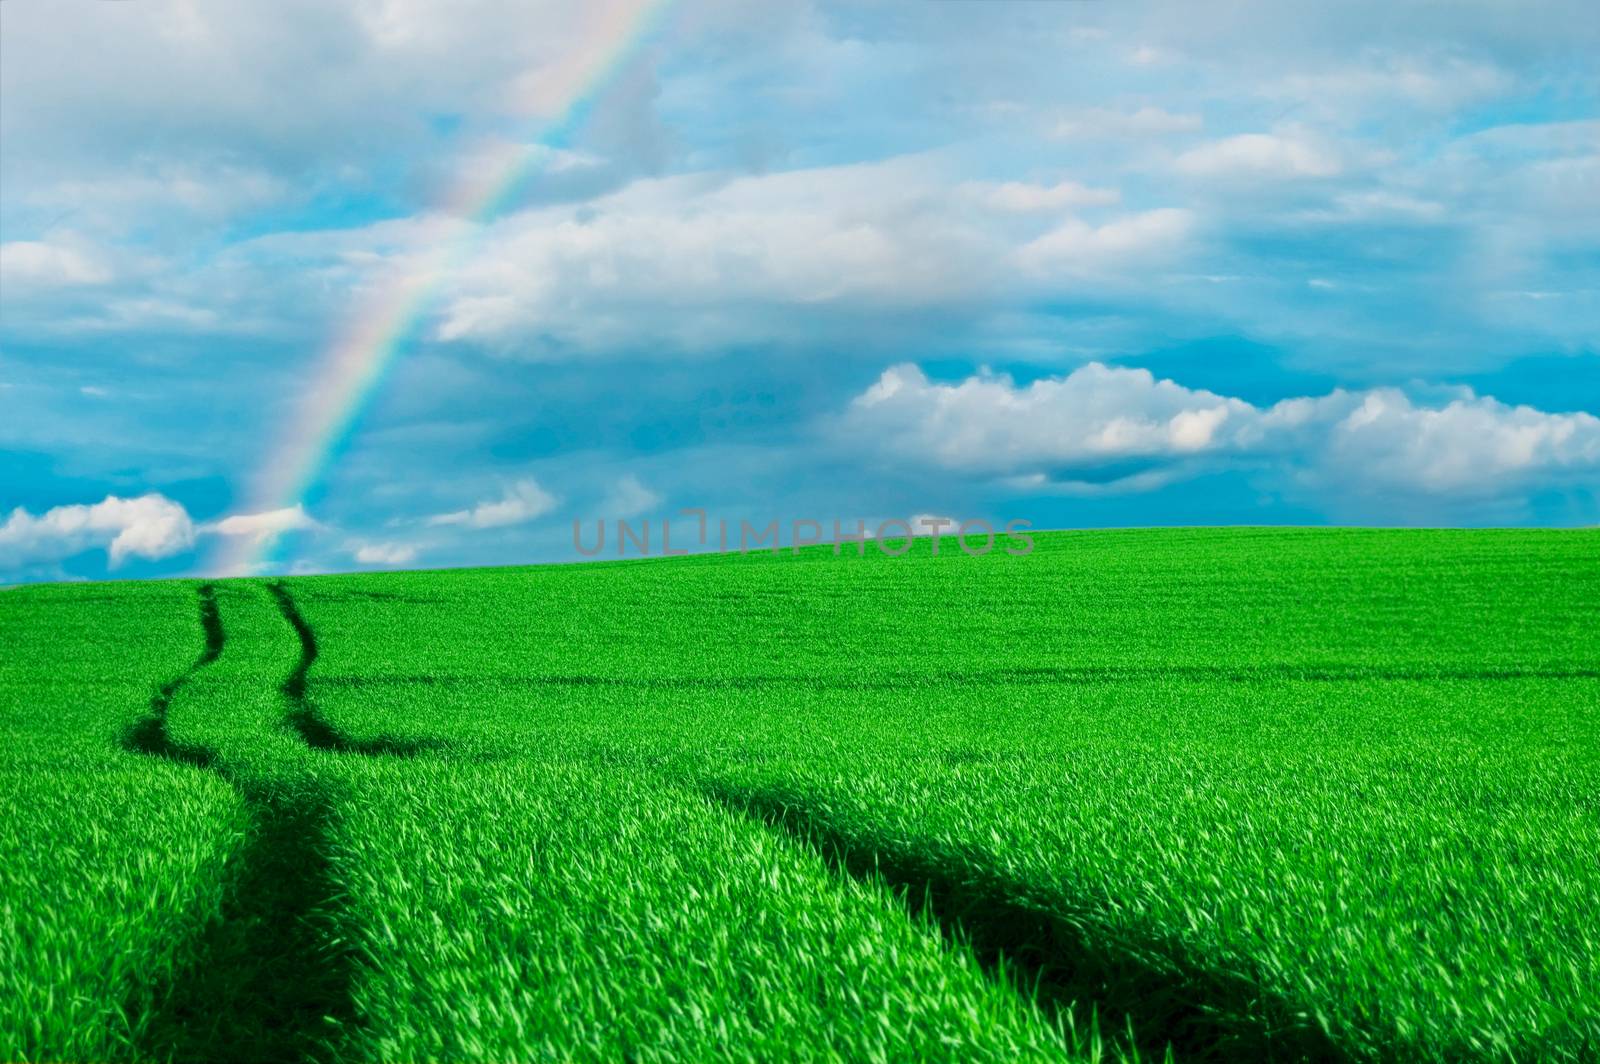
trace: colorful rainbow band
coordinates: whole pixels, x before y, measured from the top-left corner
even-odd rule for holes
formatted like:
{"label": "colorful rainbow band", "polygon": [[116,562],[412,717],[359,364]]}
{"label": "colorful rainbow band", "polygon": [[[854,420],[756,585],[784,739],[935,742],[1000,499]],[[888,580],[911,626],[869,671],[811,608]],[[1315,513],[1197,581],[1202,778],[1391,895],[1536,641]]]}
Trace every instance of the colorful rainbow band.
{"label": "colorful rainbow band", "polygon": [[[655,31],[671,0],[592,0],[574,8],[585,13],[579,48],[553,72],[559,106],[533,140],[506,151],[480,175],[463,178],[431,214],[462,220],[429,250],[422,264],[390,279],[349,321],[318,361],[296,412],[258,470],[242,512],[257,513],[293,507],[309,501],[348,444],[361,415],[399,355],[429,315],[440,294],[440,282],[472,255],[485,224],[497,216],[525,179],[583,124],[592,109]],[[272,567],[277,537],[228,536],[209,568],[219,575],[249,575]]]}

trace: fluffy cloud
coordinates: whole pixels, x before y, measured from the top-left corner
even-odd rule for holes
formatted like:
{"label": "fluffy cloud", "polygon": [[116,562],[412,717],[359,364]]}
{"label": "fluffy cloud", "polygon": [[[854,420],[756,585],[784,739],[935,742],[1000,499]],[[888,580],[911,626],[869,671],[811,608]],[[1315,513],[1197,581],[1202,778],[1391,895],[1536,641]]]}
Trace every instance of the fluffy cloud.
{"label": "fluffy cloud", "polygon": [[973,186],[973,192],[979,200],[998,210],[1021,213],[1041,211],[1058,211],[1070,208],[1108,206],[1120,202],[1121,196],[1119,190],[1107,188],[1093,188],[1071,181],[1064,181],[1051,186],[1046,186],[1021,182],[1006,182],[995,184],[981,184]]}
{"label": "fluffy cloud", "polygon": [[158,560],[192,550],[201,535],[221,536],[256,543],[293,531],[320,531],[325,527],[313,519],[301,505],[262,513],[232,515],[212,522],[197,525],[183,505],[155,492],[132,498],[110,496],[96,504],[59,506],[37,515],[18,507],[0,527],[0,567],[14,567],[56,560],[96,547],[106,547],[110,569],[116,569],[131,558]]}
{"label": "fluffy cloud", "polygon": [[[155,2],[136,6],[89,4],[10,10],[0,80],[8,99],[19,85],[28,87],[27,107],[6,108],[7,137],[44,161],[87,155],[121,165],[158,143],[170,155],[280,154],[299,161],[320,152],[335,155],[397,136],[415,145],[427,136],[425,116],[474,109],[523,118],[547,118],[560,113],[595,65],[614,46],[614,27],[634,25],[647,6],[644,0],[601,0],[579,11],[554,1],[463,0],[450,20],[416,0],[365,0],[347,5],[329,5],[310,0],[283,0],[269,15],[250,3]],[[336,61],[320,68],[311,64],[318,56]],[[393,106],[402,97],[412,108]]]}
{"label": "fluffy cloud", "polygon": [[[1144,271],[1181,258],[1197,219],[1189,210],[1159,207],[1097,217],[1092,224],[1068,213],[1077,209],[1100,211],[1121,200],[1117,189],[1066,181],[1053,184],[955,182],[935,159],[913,156],[877,162],[749,176],[709,173],[639,180],[585,203],[529,207],[481,228],[439,214],[386,221],[363,227],[257,237],[230,254],[241,280],[262,268],[305,280],[304,300],[313,305],[332,289],[382,303],[385,290],[439,281],[441,294],[431,336],[527,359],[706,356],[734,344],[860,338],[863,314],[898,314],[935,308],[942,317],[984,314],[987,308],[1122,285],[1131,266]],[[438,249],[470,240],[474,250],[445,276],[437,277]]]}
{"label": "fluffy cloud", "polygon": [[321,525],[310,516],[301,503],[291,507],[250,514],[231,515],[213,523],[202,526],[200,531],[228,536],[250,537],[259,542],[292,531],[312,531],[322,529]]}
{"label": "fluffy cloud", "polygon": [[74,286],[100,284],[110,280],[112,273],[109,267],[87,248],[66,243],[20,240],[0,243],[0,285],[26,285],[42,287]]}
{"label": "fluffy cloud", "polygon": [[1063,378],[1045,378],[1020,389],[1004,376],[976,376],[956,384],[933,383],[914,364],[892,367],[852,404],[852,422],[900,455],[952,470],[984,476],[1107,464],[1121,459],[1180,456],[1234,445],[1256,431],[1250,421],[1255,409],[1243,402],[1157,380],[1145,370],[1128,370],[1090,364]]}
{"label": "fluffy cloud", "polygon": [[1442,493],[1491,494],[1506,485],[1570,473],[1591,477],[1600,474],[1600,419],[1585,413],[1551,414],[1525,406],[1508,406],[1488,397],[1464,396],[1437,408],[1419,407],[1401,392],[1386,389],[1348,396],[1330,406],[1333,419],[1326,442],[1325,467],[1363,478],[1364,486]]}
{"label": "fluffy cloud", "polygon": [[[1584,342],[1592,303],[1536,306],[1484,288],[1591,293],[1594,285],[1543,256],[1545,233],[1526,234],[1534,211],[1584,224],[1594,181],[1570,165],[1506,185],[1507,160],[1439,172],[1481,124],[1462,110],[1484,99],[1537,99],[1561,52],[1583,53],[1578,4],[1542,19],[1512,19],[1480,9],[1441,18],[1360,8],[1361,41],[1324,14],[1290,19],[1265,4],[1243,4],[1198,26],[1171,5],[1014,21],[945,11],[916,25],[802,2],[761,20],[722,4],[684,3],[632,71],[646,85],[628,120],[671,133],[672,149],[647,167],[620,162],[610,101],[565,149],[539,149],[509,214],[469,237],[424,233],[441,188],[491,188],[530,146],[505,140],[507,115],[548,113],[594,46],[595,27],[640,10],[629,0],[582,9],[468,0],[469,16],[430,27],[425,5],[389,0],[340,7],[288,0],[269,18],[245,4],[141,3],[138,13],[96,4],[13,16],[4,77],[27,90],[6,113],[9,233],[44,239],[29,227],[70,208],[74,225],[133,244],[155,226],[168,269],[136,270],[137,249],[100,239],[124,291],[81,290],[69,316],[37,294],[12,298],[8,321],[59,334],[92,322],[100,330],[271,334],[315,329],[320,343],[385,270],[418,265],[428,247],[334,248],[396,223],[338,231],[361,211],[306,211],[310,202],[373,203],[419,231],[417,245],[476,241],[446,286],[431,335],[531,357],[714,355],[746,342],[820,343],[860,351],[886,332],[862,315],[932,308],[979,331],[1014,328],[1038,304],[1063,295],[1093,301],[1104,275],[1172,261],[1182,277],[1139,274],[1151,323],[1129,348],[1173,333],[1245,333],[1331,362],[1341,345],[1383,339],[1349,324],[1385,321],[1330,302],[1278,307],[1241,284],[1222,291],[1204,279],[1359,273],[1348,302],[1405,289],[1418,307],[1446,280],[1468,291],[1446,319],[1393,340],[1416,349],[1449,328],[1472,334],[1491,311],[1520,330],[1508,348]],[[1355,230],[1427,217],[1456,255],[1423,257]],[[983,127],[957,120],[917,73],[959,68]],[[109,38],[120,47],[90,72],[63,60]],[[1300,240],[1307,218],[1363,241],[1358,255],[1337,239]],[[1065,221],[1050,213],[1107,206],[1125,203],[1125,218]],[[1127,71],[1122,60],[1140,48],[1171,61],[1159,70]],[[1526,262],[1533,277],[1477,276],[1488,262]],[[1208,241],[1179,264],[1181,216]],[[1471,255],[1459,231],[1475,228],[1497,243]],[[247,217],[226,249],[216,222]],[[864,112],[839,105],[863,97],[893,105]],[[1068,173],[1079,183],[1004,179]],[[1269,180],[1293,203],[1261,201]],[[554,177],[604,171],[587,185]],[[509,32],[536,16],[541,34]],[[90,275],[57,262],[57,277]],[[1413,125],[1388,128],[1394,110]]]}
{"label": "fluffy cloud", "polygon": [[99,232],[123,233],[133,226],[147,231],[157,223],[224,219],[250,209],[268,207],[289,197],[290,184],[267,171],[214,162],[183,165],[141,158],[128,168],[63,179],[30,188],[25,194],[26,204],[43,215],[69,215],[77,226],[88,226]]}
{"label": "fluffy cloud", "polygon": [[663,497],[646,487],[635,475],[629,474],[619,479],[601,505],[602,516],[616,519],[625,519],[648,511],[660,505]]}
{"label": "fluffy cloud", "polygon": [[347,549],[351,557],[359,564],[392,567],[408,564],[417,558],[419,551],[417,545],[384,541],[382,542],[359,542],[348,545]]}
{"label": "fluffy cloud", "polygon": [[558,499],[543,489],[535,480],[528,478],[511,485],[500,499],[483,502],[469,509],[437,514],[427,519],[426,524],[430,526],[459,526],[478,529],[500,527],[531,521],[553,510],[558,503]]}
{"label": "fluffy cloud", "polygon": [[[553,358],[603,349],[640,350],[642,323],[649,321],[647,351],[671,353],[795,335],[788,308],[803,314],[808,338],[833,322],[850,329],[861,313],[937,308],[942,314],[1070,290],[1082,294],[1123,284],[1130,269],[1148,270],[1182,259],[1199,222],[1192,210],[1170,207],[1128,212],[1090,223],[1065,211],[1115,205],[1119,191],[1067,181],[1055,184],[942,182],[929,160],[913,158],[731,179],[715,175],[640,181],[580,208],[554,207],[520,212],[488,228],[469,263],[452,280],[436,335],[446,341],[475,340],[527,357]],[[404,273],[405,255],[390,256]]]}
{"label": "fluffy cloud", "polygon": [[1102,275],[1135,265],[1144,265],[1174,256],[1181,251],[1196,226],[1193,212],[1177,208],[1162,208],[1114,219],[1098,226],[1073,218],[1021,247],[1015,255],[1024,272],[1037,276],[1067,275],[1080,276]]}
{"label": "fluffy cloud", "polygon": [[982,477],[1009,479],[1020,485],[1116,483],[1129,488],[1155,487],[1184,472],[1214,467],[1220,461],[1270,457],[1308,482],[1335,484],[1357,493],[1418,492],[1442,496],[1493,496],[1531,484],[1600,475],[1600,419],[1585,413],[1551,413],[1477,396],[1466,390],[1440,406],[1419,405],[1397,390],[1337,391],[1324,396],[1290,399],[1265,407],[1156,378],[1148,371],[1089,364],[1064,377],[1044,378],[1019,388],[1006,376],[979,375],[957,383],[931,382],[915,365],[895,365],[853,401],[845,421],[852,440],[872,440],[900,460]]}
{"label": "fluffy cloud", "polygon": [[1455,56],[1390,54],[1371,56],[1349,66],[1290,73],[1279,82],[1265,87],[1266,93],[1316,111],[1328,110],[1335,119],[1345,118],[1354,109],[1390,110],[1403,105],[1425,110],[1445,111],[1478,102],[1511,89],[1514,83],[1510,75],[1496,65]]}
{"label": "fluffy cloud", "polygon": [[651,345],[709,346],[771,333],[776,305],[810,308],[912,307],[963,302],[992,286],[1006,248],[962,211],[954,210],[955,190],[934,183],[921,160],[900,160],[871,165],[835,167],[751,177],[711,175],[640,181],[580,208],[560,207],[520,212],[489,228],[471,262],[455,277],[438,335],[443,339],[534,340],[556,349],[638,344],[643,316],[651,316]]}
{"label": "fluffy cloud", "polygon": [[0,564],[15,565],[58,559],[95,547],[106,547],[111,568],[116,568],[129,558],[162,559],[192,548],[197,530],[184,507],[156,492],[133,498],[110,496],[96,504],[59,506],[36,515],[17,507],[0,528]]}
{"label": "fluffy cloud", "polygon": [[1177,156],[1176,169],[1187,176],[1206,178],[1243,178],[1278,179],[1321,178],[1336,176],[1343,168],[1341,160],[1332,149],[1304,135],[1277,133],[1246,133],[1232,136],[1191,149]]}

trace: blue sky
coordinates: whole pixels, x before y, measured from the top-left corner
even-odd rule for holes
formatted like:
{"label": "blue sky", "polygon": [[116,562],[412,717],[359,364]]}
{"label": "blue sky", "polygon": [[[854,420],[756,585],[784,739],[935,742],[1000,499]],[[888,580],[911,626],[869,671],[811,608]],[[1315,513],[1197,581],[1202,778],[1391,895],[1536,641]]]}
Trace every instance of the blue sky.
{"label": "blue sky", "polygon": [[[1327,5],[1034,2],[672,4],[570,123],[558,72],[595,45],[572,4],[366,0],[349,3],[5,2],[0,27],[0,581],[206,574],[243,541],[271,572],[572,560],[572,521],[661,519],[693,506],[730,519],[1024,518],[1041,527],[1219,523],[1576,525],[1600,522],[1600,65],[1600,26],[1585,2]],[[469,247],[311,491],[263,512],[248,491],[320,379],[317,367],[370,292],[444,241]],[[449,217],[443,191],[501,151],[538,142],[540,163],[488,220]]]}

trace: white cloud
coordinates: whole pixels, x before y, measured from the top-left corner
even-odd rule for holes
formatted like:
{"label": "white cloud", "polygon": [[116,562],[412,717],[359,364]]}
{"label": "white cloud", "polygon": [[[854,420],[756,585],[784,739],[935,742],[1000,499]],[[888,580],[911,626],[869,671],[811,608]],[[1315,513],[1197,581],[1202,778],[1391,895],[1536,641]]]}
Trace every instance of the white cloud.
{"label": "white cloud", "polygon": [[1243,416],[1254,412],[1249,404],[1155,379],[1148,371],[1111,368],[1094,362],[1063,378],[1045,378],[1019,389],[1005,376],[976,376],[954,385],[931,382],[915,365],[895,365],[853,403],[853,423],[900,455],[953,470],[992,475],[1011,475],[1034,467],[1093,466],[1134,457],[1172,457],[1225,446],[1250,429]]}
{"label": "white cloud", "polygon": [[1331,148],[1306,135],[1297,133],[1246,133],[1232,136],[1191,149],[1177,156],[1176,169],[1185,175],[1204,178],[1233,178],[1284,179],[1325,178],[1339,174],[1343,168],[1342,160]]}
{"label": "white cloud", "polygon": [[567,173],[603,166],[604,160],[590,153],[529,142],[495,138],[467,148],[460,158],[445,162],[450,177],[457,190],[450,198],[457,203],[474,203],[493,193],[493,189],[505,180],[505,174],[513,168],[531,170],[545,175]]}
{"label": "white cloud", "polygon": [[313,519],[301,503],[291,507],[250,514],[236,514],[202,526],[199,531],[229,536],[254,537],[258,542],[287,532],[320,530],[323,526]]}
{"label": "white cloud", "polygon": [[1428,57],[1417,55],[1376,56],[1351,65],[1290,74],[1277,83],[1264,88],[1267,95],[1292,100],[1316,111],[1325,111],[1340,119],[1376,110],[1392,111],[1398,106],[1409,106],[1429,111],[1447,111],[1504,93],[1515,85],[1509,74],[1496,66],[1459,57]]}
{"label": "white cloud", "polygon": [[43,287],[75,286],[101,284],[111,279],[112,273],[108,265],[86,248],[66,243],[22,240],[0,243],[0,284],[13,284]]}
{"label": "white cloud", "polygon": [[816,316],[833,308],[846,315],[859,308],[907,308],[969,304],[1002,283],[1007,243],[968,208],[957,188],[935,180],[925,160],[903,160],[744,177],[708,174],[641,181],[580,207],[562,206],[521,211],[490,227],[473,259],[453,278],[437,332],[441,339],[498,343],[527,356],[623,346],[639,349],[645,319],[651,352],[697,350],[771,334],[785,323],[773,309],[794,306]]}
{"label": "white cloud", "polygon": [[[155,143],[170,157],[207,158],[274,152],[296,164],[317,152],[340,161],[387,138],[413,146],[428,141],[423,115],[489,112],[523,119],[559,113],[614,48],[616,28],[637,25],[646,0],[598,3],[579,10],[555,1],[461,0],[454,18],[441,19],[430,5],[412,0],[365,0],[347,5],[285,0],[268,13],[247,3],[193,3],[182,0],[134,5],[89,4],[8,10],[1,78],[8,101],[8,141],[46,161],[95,158],[123,168]],[[9,106],[17,86],[27,86],[26,101]],[[318,68],[316,60],[337,57],[337,66]]]}
{"label": "white cloud", "polygon": [[1056,484],[1108,482],[1144,489],[1159,486],[1187,469],[1213,468],[1218,460],[1271,456],[1308,482],[1333,484],[1350,493],[1418,492],[1439,496],[1493,496],[1534,482],[1600,474],[1600,419],[1586,413],[1550,413],[1523,406],[1512,407],[1465,390],[1442,406],[1418,405],[1398,390],[1336,391],[1325,396],[1287,399],[1268,408],[1156,378],[1147,371],[1090,363],[1063,377],[1045,378],[1019,388],[1008,377],[979,375],[954,384],[932,382],[913,364],[893,366],[853,402],[843,422],[853,441],[869,440],[904,461],[1041,489]]}
{"label": "white cloud", "polygon": [[1362,478],[1370,487],[1388,486],[1437,493],[1486,494],[1507,483],[1519,483],[1526,478],[1575,471],[1592,477],[1600,473],[1600,420],[1586,413],[1551,414],[1526,406],[1508,406],[1489,397],[1466,396],[1437,408],[1419,407],[1401,392],[1386,389],[1364,393],[1346,400],[1350,409],[1332,425],[1324,462],[1331,470]]}
{"label": "white cloud", "polygon": [[[1199,24],[1170,7],[1096,15],[1094,25],[1054,10],[1023,21],[956,15],[893,28],[874,15],[846,25],[804,2],[759,19],[716,2],[660,27],[668,52],[707,60],[652,69],[650,45],[634,73],[651,89],[633,119],[674,127],[667,161],[648,172],[763,172],[731,182],[718,175],[651,183],[588,203],[519,214],[494,225],[445,300],[439,335],[556,357],[566,350],[698,350],[786,333],[769,304],[947,306],[986,290],[1030,298],[1003,269],[1016,243],[1036,238],[1015,220],[961,217],[966,203],[928,186],[1004,176],[993,165],[1013,155],[1028,174],[1057,167],[1089,186],[1121,186],[1133,210],[1204,196],[1201,182],[1170,194],[1156,168],[1206,130],[1219,141],[1185,157],[1195,172],[1307,174],[1358,170],[1355,141],[1330,152],[1322,139],[1347,134],[1429,160],[1470,135],[1473,113],[1447,114],[1496,94],[1523,101],[1561,99],[1562,55],[1594,40],[1575,3],[1533,19],[1474,10],[1398,16],[1369,4],[1339,19],[1242,3]],[[266,12],[247,5],[183,3],[12,5],[5,52],[7,201],[25,227],[64,209],[98,218],[139,245],[156,219],[174,268],[116,302],[83,292],[110,329],[236,329],[247,301],[285,332],[347,309],[353,287],[304,263],[194,263],[226,238],[213,221],[256,213],[234,233],[327,222],[320,205],[386,199],[438,204],[445,175],[485,188],[523,145],[489,139],[519,114],[548,112],[600,47],[595,28],[640,10],[635,4],[568,5],[467,0],[458,19],[438,20],[418,0],[368,0],[344,6],[285,0]],[[771,174],[796,160],[833,158],[844,141],[925,147],[933,176],[908,182],[887,174],[873,191],[831,170]],[[574,148],[548,152],[543,171],[608,170],[590,192],[636,172],[615,148],[614,99],[603,98]],[[1517,215],[1551,199],[1466,179],[1447,187],[1421,182],[1446,223],[1507,226],[1506,211],[1462,212],[1459,200],[1480,196]],[[998,139],[980,146],[937,93],[904,95],[903,87],[958,69],[974,100],[1010,101],[992,119]],[[1257,311],[1190,313],[1189,328],[1287,333]],[[879,93],[903,106],[892,136],[867,113],[837,105]],[[1246,241],[1227,272],[1270,273],[1273,242]],[[1254,201],[1247,213],[1207,212],[1208,232],[1277,221]],[[721,99],[737,105],[703,130],[680,121]],[[1177,51],[1184,62],[1162,70],[1122,68],[1129,54],[1152,60]],[[1117,143],[1019,144],[1014,135],[1052,129],[1062,138]],[[1384,128],[1393,107],[1428,110],[1404,129]],[[1579,216],[1593,182],[1561,179]],[[1195,304],[1194,294],[1167,287],[1158,301]],[[68,321],[52,305],[36,312],[54,330]],[[1094,40],[1064,64],[1057,44]],[[1450,263],[1429,261],[1423,287]],[[1497,108],[1521,119],[1543,107]],[[1303,130],[1274,128],[1287,113]],[[708,46],[733,21],[740,32]],[[193,268],[183,293],[172,278]],[[515,32],[532,17],[540,33]]]}
{"label": "white cloud", "polygon": [[1336,194],[1332,200],[1333,208],[1307,212],[1307,217],[1314,220],[1380,220],[1416,221],[1440,219],[1446,214],[1445,206],[1439,202],[1403,192],[1376,189]]}
{"label": "white cloud", "polygon": [[1016,252],[1016,260],[1025,272],[1037,275],[1093,275],[1169,257],[1181,250],[1193,231],[1196,221],[1191,211],[1178,208],[1162,208],[1114,219],[1097,227],[1076,218],[1069,219],[1053,230],[1027,243]]}
{"label": "white cloud", "polygon": [[648,511],[660,505],[663,497],[646,487],[634,474],[628,474],[619,479],[601,505],[603,516],[616,519],[625,519]]}
{"label": "white cloud", "polygon": [[1126,59],[1129,64],[1136,66],[1158,66],[1174,62],[1179,58],[1179,54],[1172,50],[1147,44],[1142,44],[1131,50],[1127,55]]}
{"label": "white cloud", "polygon": [[266,206],[284,198],[291,189],[289,183],[265,171],[224,164],[176,164],[170,161],[139,158],[130,169],[53,181],[27,193],[25,202],[45,212],[70,212],[76,226],[88,222],[98,229],[123,230],[134,224],[146,226],[172,212],[208,218],[223,218],[244,210]]}
{"label": "white cloud", "polygon": [[995,184],[978,184],[970,187],[975,196],[988,205],[1002,211],[1021,213],[1113,205],[1120,202],[1121,196],[1118,190],[1110,188],[1093,188],[1071,181],[1065,181],[1049,186],[1014,181]]}
{"label": "white cloud", "polygon": [[546,491],[532,478],[527,478],[510,485],[500,499],[483,502],[469,509],[433,515],[425,523],[430,526],[459,526],[480,529],[506,526],[531,521],[553,510],[558,503],[558,499]]}
{"label": "white cloud", "polygon": [[1460,150],[1483,156],[1504,155],[1535,157],[1544,156],[1593,156],[1600,141],[1600,117],[1576,120],[1537,122],[1516,122],[1493,126],[1465,135],[1456,144]]}
{"label": "white cloud", "polygon": [[1152,106],[1144,106],[1130,112],[1106,108],[1085,108],[1069,112],[1058,120],[1052,131],[1054,136],[1062,138],[1141,138],[1199,131],[1205,125],[1200,115],[1191,113],[1176,113]]}
{"label": "white cloud", "polygon": [[63,558],[97,546],[107,547],[110,567],[115,568],[131,557],[160,559],[191,549],[197,530],[183,506],[156,492],[133,498],[109,496],[97,504],[59,506],[36,515],[18,506],[0,527],[0,564],[15,565]]}
{"label": "white cloud", "polygon": [[415,545],[395,542],[356,542],[347,547],[352,558],[362,565],[397,566],[408,564],[417,558],[420,549]]}
{"label": "white cloud", "polygon": [[[936,308],[946,314],[969,313],[1033,290],[1052,293],[1065,276],[1081,291],[1093,282],[1118,283],[1128,266],[1148,267],[1180,251],[1195,219],[1189,211],[1169,207],[1130,213],[1095,225],[1060,214],[1064,210],[1109,206],[1121,198],[1117,189],[1076,183],[952,182],[934,157],[908,156],[880,162],[745,176],[711,172],[641,180],[585,203],[534,207],[510,214],[477,234],[474,254],[446,278],[434,335],[445,342],[474,342],[518,358],[557,360],[604,352],[668,358],[756,340],[816,340],[834,327],[858,338],[860,314]],[[362,290],[383,278],[428,276],[438,260],[426,250],[460,229],[444,219],[385,222],[365,229],[261,239],[257,249],[330,263],[329,279]]]}

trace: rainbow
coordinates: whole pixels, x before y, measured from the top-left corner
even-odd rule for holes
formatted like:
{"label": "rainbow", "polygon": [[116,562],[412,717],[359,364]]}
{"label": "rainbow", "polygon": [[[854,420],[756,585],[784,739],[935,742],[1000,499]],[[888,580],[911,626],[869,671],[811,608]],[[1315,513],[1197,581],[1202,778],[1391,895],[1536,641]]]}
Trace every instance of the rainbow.
{"label": "rainbow", "polygon": [[[472,255],[485,224],[497,216],[522,183],[586,122],[590,112],[656,29],[672,0],[593,0],[573,8],[584,13],[578,45],[554,68],[539,71],[538,84],[522,87],[518,110],[527,113],[536,109],[546,117],[532,142],[501,146],[480,166],[469,167],[429,216],[446,220],[418,263],[386,279],[360,305],[319,358],[298,406],[258,469],[241,512],[250,514],[293,509],[308,501],[347,446],[361,415],[400,355],[438,301],[441,281]],[[209,569],[219,575],[247,575],[268,569],[275,560],[276,536],[225,535]]]}

